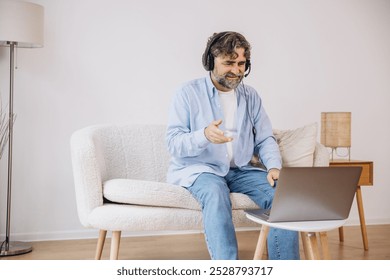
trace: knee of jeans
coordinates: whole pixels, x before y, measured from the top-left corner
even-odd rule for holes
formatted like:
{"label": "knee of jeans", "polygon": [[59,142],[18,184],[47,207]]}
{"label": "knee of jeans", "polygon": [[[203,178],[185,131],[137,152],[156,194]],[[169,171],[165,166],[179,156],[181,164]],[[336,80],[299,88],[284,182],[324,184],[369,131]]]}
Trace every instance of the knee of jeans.
{"label": "knee of jeans", "polygon": [[202,209],[205,210],[205,208],[209,211],[213,212],[217,211],[221,213],[226,209],[226,211],[231,210],[232,205],[231,204],[230,196],[229,192],[224,191],[216,187],[211,186],[207,186],[207,190],[200,193],[198,193],[198,200],[202,206]]}
{"label": "knee of jeans", "polygon": [[273,200],[273,196],[268,194],[269,193],[265,193],[265,195],[263,194],[264,195],[260,198],[260,202],[258,202],[259,207],[263,208],[264,209],[270,209],[272,206]]}
{"label": "knee of jeans", "polygon": [[207,196],[206,199],[208,203],[212,203],[216,205],[227,205],[231,206],[230,193],[227,191],[223,189],[216,187],[210,187],[210,191],[208,192],[206,196]]}

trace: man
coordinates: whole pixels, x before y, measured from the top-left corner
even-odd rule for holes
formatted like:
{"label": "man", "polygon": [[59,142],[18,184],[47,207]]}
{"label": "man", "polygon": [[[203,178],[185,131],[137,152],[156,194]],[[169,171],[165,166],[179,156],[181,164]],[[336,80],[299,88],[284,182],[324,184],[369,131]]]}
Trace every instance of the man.
{"label": "man", "polygon": [[[273,135],[271,123],[265,111],[259,96],[253,88],[242,83],[243,78],[250,72],[250,45],[243,35],[235,32],[223,32],[215,34],[209,38],[203,58],[203,66],[210,74],[204,78],[194,80],[182,85],[174,97],[170,110],[166,138],[169,151],[172,157],[167,177],[168,182],[186,187],[201,205],[206,240],[211,259],[238,259],[238,250],[231,209],[230,192],[243,193],[247,195],[262,208],[267,209],[271,207],[275,182],[278,178],[281,167],[281,158],[278,146]],[[268,239],[268,251],[270,259],[299,259],[298,233],[271,228]],[[259,159],[258,164],[253,164],[254,159]]]}

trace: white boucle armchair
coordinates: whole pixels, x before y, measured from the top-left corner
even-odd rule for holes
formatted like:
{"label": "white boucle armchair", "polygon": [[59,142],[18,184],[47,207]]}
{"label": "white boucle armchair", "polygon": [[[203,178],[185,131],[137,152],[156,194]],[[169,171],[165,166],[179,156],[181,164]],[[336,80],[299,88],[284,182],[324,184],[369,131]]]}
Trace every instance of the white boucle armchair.
{"label": "white boucle armchair", "polygon": [[[71,138],[71,152],[78,213],[81,223],[86,227],[100,230],[95,258],[100,260],[107,231],[112,232],[110,259],[118,259],[121,232],[156,232],[190,230],[202,230],[202,215],[198,203],[185,188],[165,183],[169,157],[165,143],[165,125],[97,125],[87,127],[74,132]],[[299,166],[307,165],[324,166],[329,164],[329,157],[327,149],[316,142],[316,123],[296,130],[284,131],[274,131],[280,146],[285,166]],[[234,223],[236,227],[260,227],[245,217],[244,209],[258,208],[256,204],[243,194],[231,193]]]}

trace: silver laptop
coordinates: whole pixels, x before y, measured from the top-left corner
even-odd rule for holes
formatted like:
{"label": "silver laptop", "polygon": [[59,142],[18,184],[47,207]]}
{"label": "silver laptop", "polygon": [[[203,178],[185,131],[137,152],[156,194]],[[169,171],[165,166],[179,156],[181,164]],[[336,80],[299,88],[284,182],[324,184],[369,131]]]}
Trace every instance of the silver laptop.
{"label": "silver laptop", "polygon": [[285,222],[302,221],[325,220],[336,220],[348,218],[361,173],[361,167],[294,167],[286,168],[286,167],[281,170],[276,186],[275,194],[271,209],[267,210],[263,209],[249,210],[244,211],[258,218],[271,222]]}

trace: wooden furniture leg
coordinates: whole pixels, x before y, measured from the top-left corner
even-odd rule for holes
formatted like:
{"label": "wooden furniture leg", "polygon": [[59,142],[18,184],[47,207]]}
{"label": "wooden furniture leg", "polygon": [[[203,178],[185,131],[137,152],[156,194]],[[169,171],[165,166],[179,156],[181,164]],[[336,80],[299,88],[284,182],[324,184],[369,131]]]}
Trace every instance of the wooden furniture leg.
{"label": "wooden furniture leg", "polygon": [[121,234],[121,231],[113,231],[112,234],[111,245],[110,256],[110,260],[118,260],[119,250]]}
{"label": "wooden furniture leg", "polygon": [[344,234],[343,227],[341,227],[338,229],[339,233],[339,240],[340,242],[344,242]]}
{"label": "wooden furniture leg", "polygon": [[316,234],[311,232],[301,232],[301,236],[303,241],[305,251],[305,255],[307,260],[316,260],[320,259],[317,241]]}
{"label": "wooden furniture leg", "polygon": [[317,242],[316,233],[311,232],[306,234],[309,239],[310,245],[310,247],[313,253],[313,258],[314,260],[318,260],[321,259],[319,252],[318,244]]}
{"label": "wooden furniture leg", "polygon": [[[364,213],[363,202],[362,197],[361,188],[362,187],[358,186],[356,192],[356,197],[359,215],[361,230],[362,237],[363,241],[364,250],[368,250],[369,249],[368,244],[368,240],[366,226]],[[343,227],[339,227],[339,238],[340,242],[344,242],[344,234]]]}
{"label": "wooden furniture leg", "polygon": [[328,244],[327,232],[320,232],[319,235],[320,235],[320,239],[322,251],[322,255],[324,260],[329,260],[331,259],[330,256]]}
{"label": "wooden furniture leg", "polygon": [[304,232],[300,232],[301,237],[302,241],[302,245],[304,253],[305,259],[307,260],[309,255],[308,248],[307,240],[305,236],[305,233]]}
{"label": "wooden furniture leg", "polygon": [[254,256],[254,260],[258,260],[262,259],[263,254],[266,247],[266,243],[269,230],[269,227],[265,225],[262,225],[260,232],[259,238],[257,244]]}
{"label": "wooden furniture leg", "polygon": [[106,237],[107,230],[100,230],[99,232],[99,236],[96,251],[95,256],[95,260],[100,260],[101,258],[104,245]]}
{"label": "wooden furniture leg", "polygon": [[362,187],[358,186],[356,192],[356,196],[358,209],[360,221],[361,230],[364,248],[366,251],[369,249],[368,244],[367,232],[366,227],[364,212],[363,203],[362,197],[361,188]]}

